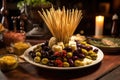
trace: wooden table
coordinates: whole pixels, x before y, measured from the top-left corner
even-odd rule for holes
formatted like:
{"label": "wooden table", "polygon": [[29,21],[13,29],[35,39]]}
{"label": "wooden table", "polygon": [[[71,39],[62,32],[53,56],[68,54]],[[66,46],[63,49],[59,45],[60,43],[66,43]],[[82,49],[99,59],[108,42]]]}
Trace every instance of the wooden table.
{"label": "wooden table", "polygon": [[[95,80],[103,74],[107,72],[117,66],[120,65],[120,52],[116,53],[108,54],[110,53],[104,53],[104,57],[102,61],[102,62],[90,67],[82,69],[76,70],[63,70],[65,71],[61,70],[54,70],[44,69],[33,65],[27,62],[20,62],[18,67],[17,68],[13,70],[8,72],[4,72],[5,77],[9,80]],[[37,44],[39,41],[37,42],[36,43],[34,42],[31,43],[34,44],[32,43]],[[111,78],[111,76],[109,80],[115,80]],[[120,77],[119,78],[120,80]]]}

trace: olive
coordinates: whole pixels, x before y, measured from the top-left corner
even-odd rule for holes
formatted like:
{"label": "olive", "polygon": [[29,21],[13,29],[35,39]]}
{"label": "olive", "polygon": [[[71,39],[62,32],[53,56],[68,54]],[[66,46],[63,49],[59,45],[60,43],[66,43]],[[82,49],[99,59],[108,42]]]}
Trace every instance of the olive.
{"label": "olive", "polygon": [[91,50],[89,51],[88,52],[89,55],[94,54],[96,53],[92,51],[94,50]]}
{"label": "olive", "polygon": [[42,49],[41,45],[37,45],[36,49],[42,50],[40,49]]}
{"label": "olive", "polygon": [[86,46],[85,45],[81,45],[81,48],[86,49]]}
{"label": "olive", "polygon": [[82,53],[86,55],[88,55],[88,51],[86,49],[82,49]]}
{"label": "olive", "polygon": [[84,41],[80,43],[83,45],[85,45],[88,44]]}
{"label": "olive", "polygon": [[78,47],[77,50],[80,54],[82,51],[80,47]]}
{"label": "olive", "polygon": [[79,44],[78,42],[77,47],[82,47],[82,44]]}
{"label": "olive", "polygon": [[86,46],[86,50],[89,51],[93,49],[91,46]]}
{"label": "olive", "polygon": [[36,52],[36,56],[41,56],[41,53],[40,52]]}
{"label": "olive", "polygon": [[35,58],[34,56],[34,61],[37,63],[39,63],[41,59],[40,57],[36,56]]}
{"label": "olive", "polygon": [[67,58],[65,56],[63,59],[64,62],[67,62]]}
{"label": "olive", "polygon": [[48,63],[49,66],[55,66],[55,64],[54,60],[50,60]]}
{"label": "olive", "polygon": [[68,46],[69,47],[65,47],[64,50],[66,50],[68,52],[72,52],[72,48]]}
{"label": "olive", "polygon": [[48,58],[43,58],[41,61],[42,64],[47,64],[49,62]]}
{"label": "olive", "polygon": [[72,52],[67,52],[67,57],[70,58],[74,55],[73,54]]}
{"label": "olive", "polygon": [[73,56],[77,56],[79,54],[78,50],[76,50],[73,52]]}
{"label": "olive", "polygon": [[32,58],[36,57],[36,55],[34,51],[30,51],[29,54]]}
{"label": "olive", "polygon": [[73,56],[72,59],[74,60],[78,59],[78,56]]}
{"label": "olive", "polygon": [[41,57],[44,58],[49,56],[49,53],[46,51],[42,50],[41,53],[42,54]]}
{"label": "olive", "polygon": [[74,61],[72,59],[68,59],[68,64],[69,62],[70,66],[74,66]]}
{"label": "olive", "polygon": [[54,53],[51,49],[48,51],[49,55],[53,55]]}
{"label": "olive", "polygon": [[96,53],[98,52],[98,49],[96,49],[92,50]]}
{"label": "olive", "polygon": [[55,60],[56,58],[56,56],[52,55],[51,55],[47,58],[50,60]]}
{"label": "olive", "polygon": [[81,53],[79,53],[78,56],[80,58],[85,58],[85,54]]}
{"label": "olive", "polygon": [[87,56],[85,57],[92,60],[92,57],[91,56]]}
{"label": "olive", "polygon": [[95,56],[91,58],[93,59],[91,60],[96,60],[97,58],[97,56]]}
{"label": "olive", "polygon": [[74,62],[76,67],[80,66],[84,66],[85,65],[81,62],[83,61],[78,60],[74,60],[76,61]]}
{"label": "olive", "polygon": [[28,54],[31,56],[34,52],[35,51],[30,51]]}
{"label": "olive", "polygon": [[50,47],[48,46],[44,46],[43,50],[48,51],[50,50]]}
{"label": "olive", "polygon": [[92,57],[92,60],[96,60],[97,56],[97,54],[93,54],[89,55]]}
{"label": "olive", "polygon": [[63,62],[63,67],[69,67],[71,65],[67,62]]}

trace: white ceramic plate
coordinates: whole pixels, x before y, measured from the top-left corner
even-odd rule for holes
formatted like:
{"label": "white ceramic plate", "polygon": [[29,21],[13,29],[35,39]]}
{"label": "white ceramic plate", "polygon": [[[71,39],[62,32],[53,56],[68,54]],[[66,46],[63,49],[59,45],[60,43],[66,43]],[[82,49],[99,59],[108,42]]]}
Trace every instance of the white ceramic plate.
{"label": "white ceramic plate", "polygon": [[93,48],[97,48],[98,50],[97,56],[98,55],[97,59],[90,64],[88,65],[76,67],[53,67],[45,65],[43,65],[39,63],[34,62],[33,60],[28,53],[30,53],[28,52],[34,49],[32,48],[34,48],[38,45],[34,45],[36,46],[33,46],[27,49],[21,57],[23,58],[28,62],[34,65],[39,67],[48,69],[61,70],[69,70],[80,69],[92,66],[102,61],[102,60],[104,56],[103,52],[98,48],[94,46],[93,47]]}

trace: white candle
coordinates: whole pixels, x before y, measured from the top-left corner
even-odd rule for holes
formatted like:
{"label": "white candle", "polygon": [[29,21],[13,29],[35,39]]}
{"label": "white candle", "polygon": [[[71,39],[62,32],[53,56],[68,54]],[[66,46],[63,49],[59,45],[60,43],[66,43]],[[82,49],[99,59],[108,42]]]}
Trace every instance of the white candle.
{"label": "white candle", "polygon": [[96,21],[95,24],[95,36],[102,36],[103,32],[104,20],[104,16],[96,16],[95,21]]}

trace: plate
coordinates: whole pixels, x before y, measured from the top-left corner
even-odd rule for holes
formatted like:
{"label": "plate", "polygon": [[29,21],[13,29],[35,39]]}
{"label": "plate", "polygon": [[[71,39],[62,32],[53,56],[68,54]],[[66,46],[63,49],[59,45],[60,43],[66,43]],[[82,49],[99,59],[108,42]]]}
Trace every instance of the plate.
{"label": "plate", "polygon": [[[119,52],[120,50],[120,38],[109,37],[106,37],[102,38],[98,39],[100,38],[92,38],[88,39],[88,41],[90,44],[95,46],[99,48],[104,52],[108,52],[112,53],[115,52]],[[114,43],[117,43],[119,45],[117,46],[111,46],[103,44],[102,39],[105,39],[110,40]]]}
{"label": "plate", "polygon": [[31,64],[32,64],[39,67],[48,69],[61,70],[69,70],[80,69],[92,66],[102,61],[102,60],[104,56],[103,52],[98,48],[94,46],[93,45],[93,50],[95,48],[99,49],[98,50],[97,56],[98,55],[97,59],[90,64],[88,65],[76,67],[53,67],[45,65],[43,65],[39,63],[34,62],[33,60],[29,55],[29,51],[33,50],[37,45],[35,45],[27,49],[21,57],[25,59],[25,60]]}

